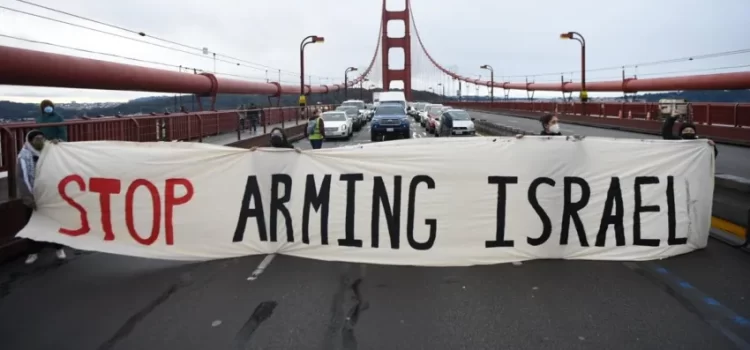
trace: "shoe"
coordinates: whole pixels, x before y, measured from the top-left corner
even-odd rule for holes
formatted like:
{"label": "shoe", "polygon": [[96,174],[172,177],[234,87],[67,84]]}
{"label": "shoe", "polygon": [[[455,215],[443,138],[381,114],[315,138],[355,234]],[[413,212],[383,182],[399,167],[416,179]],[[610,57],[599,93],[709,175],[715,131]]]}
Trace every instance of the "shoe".
{"label": "shoe", "polygon": [[57,250],[56,253],[57,258],[63,260],[61,259],[66,259],[66,254],[63,248],[61,248]]}
{"label": "shoe", "polygon": [[27,257],[26,261],[25,259],[25,264],[32,264],[37,261],[38,257],[38,255],[36,254],[30,254]]}

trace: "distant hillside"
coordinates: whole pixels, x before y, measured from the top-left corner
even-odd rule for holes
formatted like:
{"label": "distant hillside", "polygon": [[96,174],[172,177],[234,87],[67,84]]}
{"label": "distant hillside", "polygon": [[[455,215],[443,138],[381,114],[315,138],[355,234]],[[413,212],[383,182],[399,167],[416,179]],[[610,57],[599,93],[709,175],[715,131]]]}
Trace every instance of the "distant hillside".
{"label": "distant hillside", "polygon": [[[139,98],[120,104],[99,104],[108,106],[101,108],[96,107],[88,109],[68,109],[58,105],[58,110],[65,118],[73,118],[85,115],[92,117],[100,115],[115,115],[119,113],[125,115],[142,113],[147,114],[152,112],[161,113],[179,110],[181,104],[188,110],[198,110],[198,105],[193,96],[189,95],[175,96],[168,96]],[[636,96],[636,99],[655,102],[663,98],[683,98],[693,102],[750,102],[750,90],[739,90],[735,91],[692,91],[661,93],[649,93]],[[242,104],[254,103],[258,106],[268,107],[271,103],[276,106],[276,99],[269,100],[266,96],[256,95],[218,95],[215,107],[220,110],[235,108]],[[0,101],[0,119],[15,120],[36,117],[39,112],[38,104]],[[342,102],[345,98],[343,93],[332,93],[323,95],[311,95],[307,103],[313,104],[320,102],[325,104]],[[440,101],[440,96],[430,92],[414,90],[413,95],[414,101]],[[282,96],[280,106],[297,106],[297,96]],[[372,92],[382,90],[361,90],[361,96],[366,101],[372,101]],[[352,87],[349,91],[349,98],[360,99],[360,89]],[[464,96],[463,100],[490,100],[486,97]],[[202,98],[204,108],[209,108],[210,98]]]}

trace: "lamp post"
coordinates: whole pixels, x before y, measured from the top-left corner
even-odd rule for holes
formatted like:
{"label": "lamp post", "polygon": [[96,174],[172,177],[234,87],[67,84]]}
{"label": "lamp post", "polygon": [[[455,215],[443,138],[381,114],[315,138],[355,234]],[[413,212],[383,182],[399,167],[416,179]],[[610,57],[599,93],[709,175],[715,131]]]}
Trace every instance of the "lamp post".
{"label": "lamp post", "polygon": [[493,105],[494,101],[494,72],[493,68],[489,65],[485,65],[487,64],[480,66],[480,69],[485,69],[490,71],[491,77],[491,84],[490,88],[491,100],[491,106]]}
{"label": "lamp post", "polygon": [[[579,32],[569,32],[560,34],[560,38],[566,40],[575,40],[579,42],[581,46],[581,89],[580,98],[582,103],[586,103],[588,99],[587,94],[585,82],[585,72],[586,68],[585,61],[585,51],[586,46],[584,38]],[[584,106],[584,115],[586,110]]]}
{"label": "lamp post", "polygon": [[443,84],[441,83],[436,84],[440,87],[442,87],[441,99],[441,103],[444,103],[445,101],[445,88]]}
{"label": "lamp post", "polygon": [[304,64],[304,50],[307,45],[313,43],[324,43],[324,38],[314,35],[310,35],[302,40],[300,47],[300,78],[301,82],[300,89],[300,100],[302,100],[305,94],[304,89],[305,82],[304,69],[305,65]]}
{"label": "lamp post", "polygon": [[345,70],[345,85],[344,83],[345,100],[348,99],[348,73],[352,71],[357,71],[357,68],[355,67],[350,67]]}

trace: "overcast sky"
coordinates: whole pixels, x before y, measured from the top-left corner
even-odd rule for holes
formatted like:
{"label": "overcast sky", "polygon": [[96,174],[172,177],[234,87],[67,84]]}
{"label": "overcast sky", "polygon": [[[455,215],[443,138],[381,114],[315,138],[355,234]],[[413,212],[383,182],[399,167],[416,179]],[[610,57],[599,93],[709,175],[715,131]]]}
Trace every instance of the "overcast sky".
{"label": "overcast sky", "polygon": [[[589,69],[627,65],[718,52],[750,48],[750,0],[725,0],[694,2],[667,0],[596,1],[592,0],[567,1],[551,0],[522,1],[473,0],[461,1],[411,0],[417,27],[430,54],[443,65],[457,70],[460,74],[487,77],[487,72],[477,68],[484,63],[494,67],[497,81],[502,76],[515,76],[511,81],[524,81],[521,76],[549,73],[556,75],[531,78],[539,82],[558,82],[562,73],[578,82],[580,62],[580,49],[576,42],[559,40],[559,33],[573,30],[585,35],[587,42],[587,65]],[[191,46],[204,47],[219,54],[231,56],[267,67],[216,62],[216,71],[261,80],[278,80],[280,68],[282,83],[299,84],[299,42],[307,35],[320,35],[326,38],[325,44],[308,46],[306,50],[306,71],[313,76],[313,84],[337,83],[343,80],[343,72],[348,65],[364,69],[373,57],[381,16],[382,0],[290,0],[256,1],[219,0],[206,1],[148,0],[33,0],[33,2]],[[175,65],[181,65],[214,71],[211,57],[198,57],[0,9],[0,34]],[[0,100],[36,102],[43,98],[51,98],[58,102],[123,101],[149,94],[128,92],[0,86]],[[641,78],[649,77],[748,70],[750,63],[750,53],[688,62],[639,67],[637,73]],[[412,33],[412,58],[414,87],[420,89],[435,86],[442,80],[417,47],[416,35]],[[168,69],[178,69],[58,48],[1,37],[0,45],[10,46]],[[0,5],[140,39],[135,35],[52,12],[12,0],[0,0]],[[621,71],[588,72],[587,81],[620,79]],[[390,24],[390,36],[403,36],[403,25]],[[403,0],[390,0],[388,9],[403,9]],[[380,85],[380,68],[373,72],[372,83]],[[402,62],[391,62],[395,66],[403,66],[403,53],[390,56]],[[632,68],[627,69],[628,76],[637,72]],[[738,67],[732,69],[712,70],[720,67]]]}

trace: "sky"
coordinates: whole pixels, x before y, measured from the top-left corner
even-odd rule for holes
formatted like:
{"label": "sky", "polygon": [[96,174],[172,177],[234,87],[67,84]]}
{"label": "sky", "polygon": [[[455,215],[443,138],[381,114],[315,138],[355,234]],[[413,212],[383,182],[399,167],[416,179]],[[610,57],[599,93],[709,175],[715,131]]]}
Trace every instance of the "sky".
{"label": "sky", "polygon": [[[587,69],[628,65],[625,75],[645,77],[713,73],[750,70],[750,53],[659,65],[631,67],[642,63],[750,48],[750,27],[746,25],[750,12],[750,2],[746,0],[728,0],[693,2],[666,0],[595,1],[583,0],[572,2],[551,0],[521,1],[474,0],[458,1],[410,0],[415,21],[412,25],[412,82],[416,89],[438,88],[437,83],[444,82],[450,96],[455,94],[456,85],[442,77],[428,62],[417,42],[414,27],[418,30],[427,50],[439,63],[464,75],[488,77],[488,72],[478,68],[487,63],[494,68],[496,80],[524,81],[525,77],[537,82],[559,82],[561,72],[567,80],[579,81],[580,51],[578,43],[559,39],[560,32],[578,31],[587,39]],[[257,1],[213,0],[209,2],[164,0],[64,0],[29,0],[35,3],[193,47],[209,49],[209,55],[158,41],[39,8],[16,0],[0,0],[0,6],[53,18],[124,36],[116,37],[0,8],[0,45],[9,46],[178,71],[180,65],[257,81],[278,80],[290,85],[299,84],[299,42],[307,35],[325,36],[325,43],[308,45],[306,51],[306,72],[312,75],[312,84],[330,84],[343,82],[345,68],[352,66],[363,72],[373,57],[379,34],[382,0],[289,0]],[[45,97],[60,102],[117,102],[155,94],[113,91],[23,87],[0,85],[0,101],[37,102]],[[16,37],[161,63],[146,63],[7,38],[1,35]],[[622,69],[587,72],[587,81],[622,79]],[[382,85],[380,76],[382,56],[379,52],[367,87]],[[404,24],[388,24],[389,36],[403,36]],[[390,53],[392,67],[403,67],[403,53]],[[386,7],[391,10],[403,9],[404,0],[388,0]],[[127,38],[176,47],[191,54],[153,46]],[[213,52],[242,60],[217,61],[214,69]],[[559,97],[560,93],[538,93],[536,97]],[[473,95],[477,90],[464,86],[463,95]],[[526,91],[514,91],[512,97],[526,96]],[[480,88],[478,94],[487,95],[487,88]],[[503,94],[496,88],[495,96]]]}

